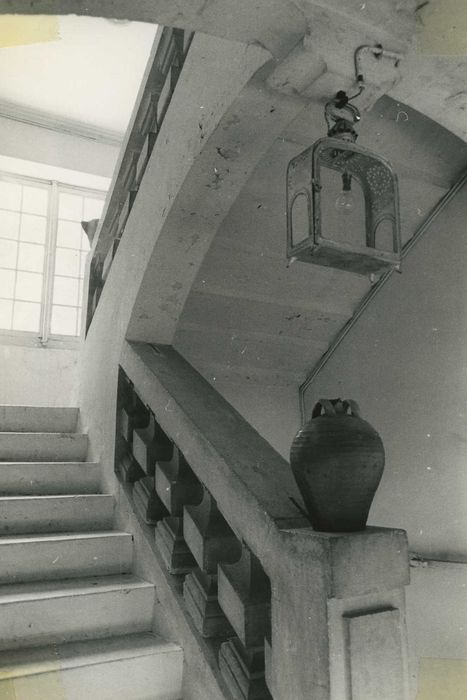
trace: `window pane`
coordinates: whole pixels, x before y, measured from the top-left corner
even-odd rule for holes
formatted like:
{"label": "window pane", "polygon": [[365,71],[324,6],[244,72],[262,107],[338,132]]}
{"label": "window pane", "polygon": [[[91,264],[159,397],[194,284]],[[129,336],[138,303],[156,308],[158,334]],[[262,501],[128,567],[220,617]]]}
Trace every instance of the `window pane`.
{"label": "window pane", "polygon": [[21,200],[21,185],[0,181],[0,207],[3,208],[18,211],[20,210]]}
{"label": "window pane", "polygon": [[2,329],[9,330],[11,329],[12,319],[13,301],[11,301],[0,299],[0,326]]}
{"label": "window pane", "polygon": [[57,246],[67,248],[80,249],[81,245],[83,231],[80,223],[58,220],[57,242]]}
{"label": "window pane", "polygon": [[83,220],[88,221],[94,219],[99,219],[102,213],[105,201],[103,199],[85,198],[84,203],[84,207]]}
{"label": "window pane", "polygon": [[79,289],[78,296],[79,304],[82,305],[83,305],[84,299],[83,300],[84,288],[84,280],[81,278],[79,281]]}
{"label": "window pane", "polygon": [[27,243],[20,243],[19,248],[18,269],[25,271],[38,272],[42,272],[44,259],[44,248],[42,245],[38,245]]}
{"label": "window pane", "polygon": [[78,277],[80,269],[80,252],[70,249],[56,248],[55,273],[58,275],[70,277]]}
{"label": "window pane", "polygon": [[88,237],[84,231],[83,232],[81,240],[81,249],[87,253],[90,249],[90,243]]}
{"label": "window pane", "polygon": [[23,190],[22,211],[33,214],[37,214],[45,216],[47,215],[48,199],[48,191],[45,189],[37,187],[32,187],[24,186]]}
{"label": "window pane", "polygon": [[12,299],[14,295],[15,271],[11,270],[0,270],[0,297]]}
{"label": "window pane", "polygon": [[77,312],[77,326],[76,335],[78,335],[78,337],[81,333],[82,319],[82,307],[78,307]]}
{"label": "window pane", "polygon": [[54,283],[53,302],[56,304],[75,306],[79,303],[79,281],[78,279],[63,277],[55,277]]}
{"label": "window pane", "polygon": [[38,332],[39,328],[40,314],[40,304],[16,301],[14,303],[13,318],[13,329],[25,331]]}
{"label": "window pane", "polygon": [[17,274],[15,297],[19,300],[40,302],[42,297],[42,284],[43,278],[42,274],[26,272],[19,272]]}
{"label": "window pane", "polygon": [[20,239],[26,241],[37,243],[45,243],[46,233],[46,218],[28,214],[23,214],[21,218],[21,222]]}
{"label": "window pane", "polygon": [[51,330],[51,334],[66,335],[76,335],[77,309],[73,308],[54,305],[52,309]]}
{"label": "window pane", "polygon": [[16,265],[18,244],[13,241],[0,239],[0,267],[7,268],[15,269]]}
{"label": "window pane", "polygon": [[14,239],[18,239],[20,219],[20,214],[18,213],[8,211],[0,210],[0,237],[3,238]]}
{"label": "window pane", "polygon": [[62,193],[59,196],[59,218],[80,222],[83,218],[83,198],[80,196]]}
{"label": "window pane", "polygon": [[82,252],[81,254],[80,267],[80,277],[83,278],[85,274],[86,264],[86,263],[88,256],[88,252]]}

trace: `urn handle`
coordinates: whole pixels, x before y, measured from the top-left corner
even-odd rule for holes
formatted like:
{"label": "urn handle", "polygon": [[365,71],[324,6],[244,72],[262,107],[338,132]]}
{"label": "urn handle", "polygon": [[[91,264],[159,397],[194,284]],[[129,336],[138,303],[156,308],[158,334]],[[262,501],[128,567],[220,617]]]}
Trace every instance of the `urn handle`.
{"label": "urn handle", "polygon": [[357,402],[350,399],[320,399],[315,405],[312,412],[312,418],[316,418],[320,416],[325,416],[348,415],[360,417],[360,410]]}

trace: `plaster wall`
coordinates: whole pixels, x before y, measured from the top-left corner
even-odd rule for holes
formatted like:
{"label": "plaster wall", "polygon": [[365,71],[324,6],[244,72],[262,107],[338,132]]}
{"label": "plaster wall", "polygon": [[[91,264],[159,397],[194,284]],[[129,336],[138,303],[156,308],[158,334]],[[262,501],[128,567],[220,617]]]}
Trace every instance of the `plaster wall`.
{"label": "plaster wall", "polygon": [[[410,667],[410,676],[413,696],[418,700],[464,700],[467,692],[467,608],[465,601],[467,582],[467,566],[463,564],[431,564],[423,562],[411,569],[411,583],[407,590],[407,616],[409,639]],[[425,622],[428,618],[429,631]]]}
{"label": "plaster wall", "polygon": [[298,392],[298,384],[294,381],[289,382],[280,377],[273,374],[261,376],[255,375],[249,376],[226,369],[221,373],[203,372],[203,376],[209,380],[213,386],[257,431],[266,440],[288,461],[291,440],[298,429],[300,425],[299,405],[297,400]]}
{"label": "plaster wall", "polygon": [[6,156],[37,162],[104,177],[111,177],[118,156],[119,146],[101,143],[69,134],[60,133],[44,128],[6,118],[0,116],[0,154]]}
{"label": "plaster wall", "polygon": [[[386,449],[386,469],[371,510],[369,524],[398,527],[408,530],[410,550],[425,558],[467,562],[467,430],[466,423],[467,361],[466,350],[467,334],[465,261],[467,254],[467,240],[465,236],[465,213],[467,209],[467,191],[465,186],[404,261],[402,275],[394,275],[379,293],[309,389],[306,397],[308,412],[319,397],[349,397],[358,401],[363,415],[381,434]],[[417,698],[456,700],[467,695],[467,667],[446,660],[467,659],[465,588],[467,584],[467,564],[450,565],[434,572],[429,566],[414,570],[408,596],[408,627],[412,661],[413,693],[417,671],[421,669]],[[456,680],[449,691],[440,682],[448,671]],[[439,694],[427,694],[430,687],[440,686]]]}
{"label": "plaster wall", "polygon": [[78,350],[59,348],[30,347],[14,345],[0,344],[0,404],[36,405],[43,406],[76,406],[79,368],[79,355]]}

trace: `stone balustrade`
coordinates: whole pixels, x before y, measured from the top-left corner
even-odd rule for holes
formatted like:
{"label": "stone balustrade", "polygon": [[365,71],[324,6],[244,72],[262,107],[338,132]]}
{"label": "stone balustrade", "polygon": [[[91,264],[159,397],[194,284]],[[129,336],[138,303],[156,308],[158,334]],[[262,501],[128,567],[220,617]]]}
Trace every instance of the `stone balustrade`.
{"label": "stone balustrade", "polygon": [[87,319],[87,330],[90,325],[127,221],[137,196],[138,190],[142,180],[185,60],[194,33],[187,30],[165,27],[160,29],[156,38],[155,47],[151,54],[130,124],[124,142],[101,220],[97,231],[92,253],[89,276]]}
{"label": "stone balustrade", "polygon": [[181,593],[179,602],[196,635],[216,651],[219,678],[226,698],[241,700],[313,698],[319,700],[405,700],[408,696],[405,627],[404,587],[408,582],[408,558],[405,532],[395,529],[371,528],[355,533],[316,533],[296,505],[301,503],[289,466],[202,377],[170,347],[127,342],[122,358],[117,415],[116,470],[129,491],[136,513],[145,526],[153,527],[154,549],[168,576],[175,580]]}
{"label": "stone balustrade", "polygon": [[219,645],[219,668],[234,698],[270,698],[265,682],[264,641],[265,632],[270,629],[270,582],[259,561],[237,537],[218,508],[215,500],[193,471],[181,451],[162,430],[150,408],[144,404],[128,377],[120,369],[117,418],[116,472],[124,482],[133,484],[132,495],[134,510],[146,525],[154,527],[155,544],[169,574],[183,577],[183,597],[185,608],[197,631],[203,638],[215,640]]}

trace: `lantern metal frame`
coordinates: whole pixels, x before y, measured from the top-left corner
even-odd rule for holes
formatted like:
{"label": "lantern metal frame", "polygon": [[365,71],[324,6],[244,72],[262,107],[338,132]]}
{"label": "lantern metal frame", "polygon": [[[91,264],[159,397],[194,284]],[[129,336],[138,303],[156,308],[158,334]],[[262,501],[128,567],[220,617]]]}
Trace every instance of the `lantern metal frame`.
{"label": "lantern metal frame", "polygon": [[[341,269],[360,274],[371,274],[384,272],[391,268],[399,269],[401,260],[401,242],[399,204],[397,177],[389,162],[380,156],[350,141],[337,138],[325,137],[290,161],[287,172],[287,258]],[[322,167],[330,168],[343,174],[347,173],[361,186],[365,204],[365,246],[358,246],[343,242],[334,241],[322,235],[322,217],[321,194],[322,188],[321,171]],[[293,206],[300,195],[305,195],[307,202],[309,235],[294,245],[293,238]],[[392,226],[392,251],[380,250],[375,247],[378,230],[385,221]]]}

